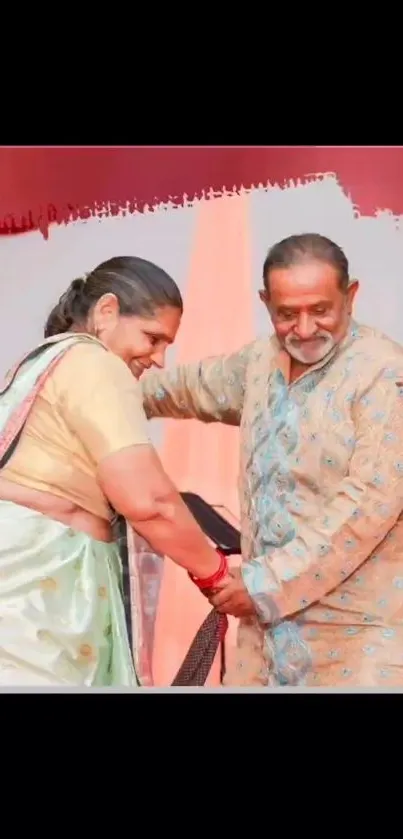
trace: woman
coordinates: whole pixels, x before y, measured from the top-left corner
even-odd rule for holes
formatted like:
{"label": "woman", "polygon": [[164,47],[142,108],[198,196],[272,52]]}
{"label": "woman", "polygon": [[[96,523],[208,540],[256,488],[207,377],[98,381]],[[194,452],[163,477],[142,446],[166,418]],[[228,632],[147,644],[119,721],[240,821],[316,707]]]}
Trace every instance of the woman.
{"label": "woman", "polygon": [[[148,641],[160,571],[158,556],[166,555],[189,572],[196,585],[210,587],[226,579],[226,564],[209,544],[165,472],[149,438],[138,379],[152,364],[162,368],[166,349],[175,339],[183,309],[181,294],[172,279],[153,263],[134,257],[117,257],[101,264],[85,278],[74,280],[50,315],[45,328],[45,341],[14,367],[0,396],[0,685],[64,685],[79,686],[134,685],[151,683]],[[133,617],[133,644],[130,650],[121,591],[121,564],[113,526],[118,514],[126,520],[128,553],[130,558]],[[133,531],[145,540],[140,544]]]}

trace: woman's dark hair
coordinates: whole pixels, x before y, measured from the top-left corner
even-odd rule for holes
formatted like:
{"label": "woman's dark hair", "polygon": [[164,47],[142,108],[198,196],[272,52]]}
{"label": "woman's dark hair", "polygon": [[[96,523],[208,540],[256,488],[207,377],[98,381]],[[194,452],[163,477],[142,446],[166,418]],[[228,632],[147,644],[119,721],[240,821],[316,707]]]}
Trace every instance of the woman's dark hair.
{"label": "woman's dark hair", "polygon": [[290,236],[275,244],[269,251],[263,266],[263,278],[265,289],[269,293],[269,279],[270,271],[280,268],[284,269],[310,261],[322,262],[332,266],[338,273],[340,289],[346,290],[349,284],[349,267],[348,260],[342,249],[338,245],[328,238],[316,233],[303,234]]}
{"label": "woman's dark hair", "polygon": [[102,295],[109,293],[116,295],[122,315],[136,315],[144,317],[152,317],[156,310],[165,306],[170,306],[183,312],[183,302],[179,289],[173,279],[162,269],[150,261],[137,257],[114,257],[100,264],[84,278],[75,279],[50,313],[46,323],[44,332],[45,338],[61,333],[70,331],[74,327],[84,325],[91,309]]}

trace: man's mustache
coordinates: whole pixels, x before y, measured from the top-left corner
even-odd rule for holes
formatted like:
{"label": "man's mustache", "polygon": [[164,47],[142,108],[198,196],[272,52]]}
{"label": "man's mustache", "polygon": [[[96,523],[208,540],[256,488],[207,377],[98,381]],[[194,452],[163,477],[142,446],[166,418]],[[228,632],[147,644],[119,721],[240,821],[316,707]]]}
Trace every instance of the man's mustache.
{"label": "man's mustache", "polygon": [[307,339],[300,339],[296,337],[292,337],[287,340],[291,343],[300,346],[306,344],[312,343],[312,341],[320,340],[327,341],[331,340],[331,336],[322,334],[314,335]]}

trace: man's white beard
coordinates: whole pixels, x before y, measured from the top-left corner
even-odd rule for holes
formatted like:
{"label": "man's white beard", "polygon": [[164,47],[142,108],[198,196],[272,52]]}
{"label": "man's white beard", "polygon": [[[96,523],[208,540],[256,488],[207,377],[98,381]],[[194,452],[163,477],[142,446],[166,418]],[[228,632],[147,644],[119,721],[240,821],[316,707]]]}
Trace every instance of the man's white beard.
{"label": "man's white beard", "polygon": [[293,359],[303,364],[312,365],[320,362],[334,347],[336,342],[331,334],[323,331],[314,337],[321,340],[305,341],[298,341],[295,336],[291,335],[287,336],[284,342],[284,347]]}

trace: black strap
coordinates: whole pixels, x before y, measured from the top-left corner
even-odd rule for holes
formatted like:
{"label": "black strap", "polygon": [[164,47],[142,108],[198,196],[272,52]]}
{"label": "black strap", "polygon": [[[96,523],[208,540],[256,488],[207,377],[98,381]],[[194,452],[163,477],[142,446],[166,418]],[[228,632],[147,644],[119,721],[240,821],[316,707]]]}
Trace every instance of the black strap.
{"label": "black strap", "polygon": [[113,528],[115,538],[122,564],[122,595],[125,614],[127,631],[130,645],[130,649],[132,649],[133,630],[132,623],[131,595],[130,578],[130,572],[127,539],[126,524],[125,520],[122,516],[118,516]]}

